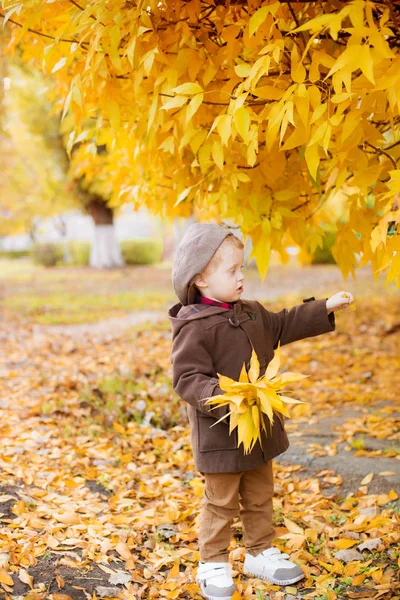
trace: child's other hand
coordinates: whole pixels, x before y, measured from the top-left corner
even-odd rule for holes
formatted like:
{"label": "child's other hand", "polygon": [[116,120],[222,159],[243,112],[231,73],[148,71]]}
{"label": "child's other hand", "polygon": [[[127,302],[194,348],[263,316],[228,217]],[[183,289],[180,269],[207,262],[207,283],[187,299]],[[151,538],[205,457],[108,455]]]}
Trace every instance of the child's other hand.
{"label": "child's other hand", "polygon": [[340,291],[327,299],[326,305],[328,312],[333,312],[347,308],[354,302],[353,296],[350,292]]}

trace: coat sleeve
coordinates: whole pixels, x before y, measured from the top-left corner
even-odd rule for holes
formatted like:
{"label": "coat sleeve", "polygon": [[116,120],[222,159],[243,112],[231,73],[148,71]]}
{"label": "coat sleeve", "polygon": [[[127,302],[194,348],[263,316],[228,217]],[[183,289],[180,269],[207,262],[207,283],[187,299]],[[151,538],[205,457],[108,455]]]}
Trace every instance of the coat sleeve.
{"label": "coat sleeve", "polygon": [[[184,400],[206,415],[213,417],[217,420],[229,412],[228,406],[218,407],[214,405],[206,405],[203,399],[225,393],[219,386],[211,355],[207,346],[207,339],[195,321],[189,324],[184,325],[173,340],[171,356],[174,391]],[[228,419],[222,421],[228,423]]]}
{"label": "coat sleeve", "polygon": [[334,331],[335,329],[335,317],[334,312],[328,313],[326,306],[326,299],[316,300],[312,297],[303,300],[303,304],[296,306],[289,310],[285,308],[276,313],[269,311],[258,302],[263,317],[264,323],[272,332],[274,344],[272,348],[276,349],[279,341],[281,346],[303,339]]}

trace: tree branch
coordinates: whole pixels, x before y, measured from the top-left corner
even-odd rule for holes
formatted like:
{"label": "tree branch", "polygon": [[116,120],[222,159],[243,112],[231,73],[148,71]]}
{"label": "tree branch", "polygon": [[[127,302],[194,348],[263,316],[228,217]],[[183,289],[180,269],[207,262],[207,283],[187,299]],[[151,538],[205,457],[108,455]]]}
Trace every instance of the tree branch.
{"label": "tree branch", "polygon": [[[85,9],[78,4],[75,0],[69,0],[69,2],[79,9],[79,10],[84,11]],[[98,22],[105,27],[105,24],[98,20],[93,14],[89,15],[91,19],[96,20],[94,21]]]}
{"label": "tree branch", "polygon": [[[263,106],[269,103],[274,102],[274,100],[259,100],[261,101],[256,101],[244,103],[245,106]],[[229,106],[229,103],[219,102],[207,101],[203,101],[202,105],[203,104],[209,105],[224,106]],[[178,94],[174,95],[165,93],[161,93],[158,95],[171,98],[175,98]],[[231,96],[232,101],[237,99],[235,96]]]}
{"label": "tree branch", "polygon": [[[212,105],[225,106],[229,106],[229,103],[216,102],[208,101],[204,101],[203,104]],[[158,95],[166,97],[175,98],[177,95],[168,94],[164,93],[161,93]],[[234,97],[233,99],[235,99]]]}
{"label": "tree branch", "polygon": [[[39,31],[28,28],[27,31],[49,39],[55,40],[56,38],[53,36],[44,33]],[[74,39],[60,38],[59,37],[59,41],[61,41],[69,43],[76,43],[79,45],[85,45],[83,44],[89,45],[89,42],[85,42]],[[8,22],[10,22],[22,28],[24,26],[19,23],[11,19],[8,19]],[[0,12],[0,18],[6,19],[5,18],[5,14],[4,14]]]}
{"label": "tree branch", "polygon": [[299,209],[308,204],[309,204],[309,200],[306,200],[306,201],[298,205],[292,209],[292,213],[293,212]]}
{"label": "tree branch", "polygon": [[386,152],[387,151],[399,145],[400,145],[400,140],[396,142],[385,148]]}
{"label": "tree branch", "polygon": [[385,156],[390,160],[393,165],[396,170],[397,168],[397,164],[393,157],[391,157],[389,153],[382,149],[375,146],[369,142],[367,141],[366,141],[363,143],[372,148],[377,152]]}
{"label": "tree branch", "polygon": [[260,162],[256,162],[253,166],[241,165],[237,165],[237,168],[245,169],[249,170],[257,168],[260,164]]}

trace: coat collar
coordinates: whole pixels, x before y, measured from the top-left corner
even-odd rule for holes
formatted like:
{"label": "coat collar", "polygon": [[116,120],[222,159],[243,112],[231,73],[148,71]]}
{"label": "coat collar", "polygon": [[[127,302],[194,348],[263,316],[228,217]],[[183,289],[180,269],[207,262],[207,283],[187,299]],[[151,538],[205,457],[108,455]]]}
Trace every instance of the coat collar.
{"label": "coat collar", "polygon": [[218,316],[222,320],[226,319],[231,327],[237,327],[251,318],[247,310],[253,310],[246,300],[240,300],[234,303],[234,308],[230,309],[204,304],[195,304],[184,306],[180,303],[176,304],[169,309],[168,315],[172,328],[173,333],[176,335],[182,327],[184,327],[188,322],[212,316]]}

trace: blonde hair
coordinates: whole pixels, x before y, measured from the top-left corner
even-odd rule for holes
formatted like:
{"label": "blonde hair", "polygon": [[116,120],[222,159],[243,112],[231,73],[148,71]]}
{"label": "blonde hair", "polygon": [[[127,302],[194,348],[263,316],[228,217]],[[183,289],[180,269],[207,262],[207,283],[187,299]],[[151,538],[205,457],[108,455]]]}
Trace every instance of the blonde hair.
{"label": "blonde hair", "polygon": [[[232,245],[240,249],[244,249],[244,245],[240,239],[236,236],[234,234],[230,233],[223,241],[218,248],[206,266],[201,273],[196,274],[191,280],[190,285],[194,284],[195,280],[201,275],[205,274],[209,275],[213,273],[223,259],[224,250],[227,245]],[[197,286],[195,286],[198,290]]]}

